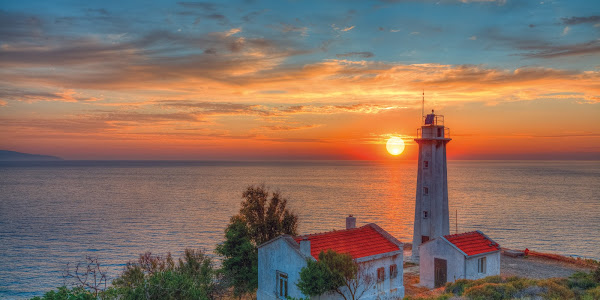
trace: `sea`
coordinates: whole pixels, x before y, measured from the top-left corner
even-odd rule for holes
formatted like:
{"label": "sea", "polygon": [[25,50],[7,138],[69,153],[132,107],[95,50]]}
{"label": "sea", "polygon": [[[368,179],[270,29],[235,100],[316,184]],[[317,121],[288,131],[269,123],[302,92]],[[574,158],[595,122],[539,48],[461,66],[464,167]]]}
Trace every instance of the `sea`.
{"label": "sea", "polygon": [[[277,162],[173,161],[68,161],[46,162],[0,162],[0,299],[26,299],[43,293],[64,284],[63,272],[66,266],[84,262],[87,256],[96,257],[111,280],[118,276],[127,262],[134,260],[142,253],[165,254],[170,251],[177,258],[185,248],[202,249],[219,261],[213,253],[216,245],[223,241],[224,230],[231,217],[239,211],[242,193],[249,185],[264,185],[288,198],[288,207],[299,215],[299,233],[315,233],[345,228],[345,217],[351,214],[357,218],[357,226],[374,222],[402,241],[411,243],[416,187],[416,161],[299,161]],[[600,161],[448,161],[448,178],[451,233],[480,230],[506,248],[532,250],[600,260]]]}

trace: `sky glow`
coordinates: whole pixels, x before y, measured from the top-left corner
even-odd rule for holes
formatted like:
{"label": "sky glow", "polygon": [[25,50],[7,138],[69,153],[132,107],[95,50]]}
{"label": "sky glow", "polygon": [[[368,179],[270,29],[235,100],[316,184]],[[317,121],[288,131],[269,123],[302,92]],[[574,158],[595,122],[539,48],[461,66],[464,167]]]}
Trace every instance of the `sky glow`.
{"label": "sky glow", "polygon": [[[4,1],[0,10],[0,149],[55,155],[70,159],[222,159],[226,160],[295,159],[416,159],[417,147],[413,139],[421,117],[421,92],[425,89],[425,108],[444,115],[453,140],[448,146],[448,159],[600,159],[600,2],[596,1],[226,1],[204,2],[134,1]],[[392,136],[402,137],[407,144],[403,154],[394,158],[386,152],[385,143]]]}

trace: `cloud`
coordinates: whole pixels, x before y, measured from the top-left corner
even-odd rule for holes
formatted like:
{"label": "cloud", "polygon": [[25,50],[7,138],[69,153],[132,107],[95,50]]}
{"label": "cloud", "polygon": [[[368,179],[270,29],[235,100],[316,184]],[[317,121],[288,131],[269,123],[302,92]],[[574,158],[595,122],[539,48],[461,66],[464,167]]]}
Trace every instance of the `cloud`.
{"label": "cloud", "polygon": [[185,8],[192,9],[199,9],[209,11],[213,11],[217,8],[215,3],[205,2],[177,2],[177,4]]}
{"label": "cloud", "polygon": [[28,88],[22,88],[0,87],[0,99],[5,100],[22,101],[30,103],[41,101],[77,102],[91,102],[100,100],[99,98],[86,96],[81,93],[77,92],[73,89],[64,89],[54,92],[48,91],[32,90]]}
{"label": "cloud", "polygon": [[162,100],[155,102],[159,105],[172,108],[180,108],[191,109],[195,112],[204,115],[261,115],[265,116],[274,114],[273,112],[266,108],[260,105],[254,105],[226,102],[207,102],[188,100]]}
{"label": "cloud", "polygon": [[341,30],[341,31],[346,32],[351,30],[355,28],[355,26],[349,26],[351,27],[346,27],[342,29]]}
{"label": "cloud", "polygon": [[534,48],[532,52],[521,54],[524,56],[532,58],[542,58],[547,59],[566,56],[594,55],[600,54],[600,40],[595,40],[589,42],[577,44],[565,45],[556,45]]}
{"label": "cloud", "polygon": [[352,57],[369,58],[374,57],[374,54],[371,52],[346,52],[348,53],[336,54],[336,57],[341,58],[348,57]]}
{"label": "cloud", "polygon": [[568,34],[570,30],[570,27],[568,26],[566,26],[563,30],[561,35],[564,36]]}
{"label": "cloud", "polygon": [[289,24],[282,23],[282,26],[281,31],[285,33],[290,32],[296,32],[300,33],[300,35],[305,37],[308,36],[308,27],[301,27]]}
{"label": "cloud", "polygon": [[568,25],[574,25],[586,23],[600,23],[600,16],[596,15],[595,16],[583,17],[579,17],[561,18],[563,24]]}
{"label": "cloud", "polygon": [[298,130],[309,129],[317,127],[319,127],[319,125],[302,125],[298,126],[286,125],[272,125],[268,126],[262,126],[261,128],[267,129],[273,131],[287,131]]}
{"label": "cloud", "polygon": [[226,35],[227,37],[238,33],[242,31],[241,28],[234,28],[225,33],[225,37]]}
{"label": "cloud", "polygon": [[474,36],[469,37],[470,40],[477,40],[477,36],[473,35]]}
{"label": "cloud", "polygon": [[[530,36],[518,37],[502,35],[495,29],[486,31],[485,36],[501,46],[506,46],[527,52],[518,53],[518,55],[530,58],[540,58],[547,59],[568,56],[591,55],[600,54],[600,40],[592,40],[588,42],[573,44],[560,44],[553,42],[543,40],[536,36]],[[569,33],[567,28],[564,32]]]}

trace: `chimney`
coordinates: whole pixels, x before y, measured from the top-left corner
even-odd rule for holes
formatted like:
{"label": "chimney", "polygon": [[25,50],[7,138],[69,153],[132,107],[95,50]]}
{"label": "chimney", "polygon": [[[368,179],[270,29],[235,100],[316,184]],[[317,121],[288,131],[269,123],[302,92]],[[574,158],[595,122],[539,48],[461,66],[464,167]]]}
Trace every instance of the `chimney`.
{"label": "chimney", "polygon": [[300,252],[306,256],[309,257],[311,256],[311,243],[309,239],[305,237],[300,241]]}
{"label": "chimney", "polygon": [[351,229],[356,228],[356,218],[351,215],[349,215],[346,219],[346,229]]}

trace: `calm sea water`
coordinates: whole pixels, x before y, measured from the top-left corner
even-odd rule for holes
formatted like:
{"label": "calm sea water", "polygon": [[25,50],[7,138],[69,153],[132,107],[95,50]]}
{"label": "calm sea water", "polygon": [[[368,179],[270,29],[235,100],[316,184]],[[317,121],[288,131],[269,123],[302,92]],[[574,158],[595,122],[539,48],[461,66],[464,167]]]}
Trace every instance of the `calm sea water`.
{"label": "calm sea water", "polygon": [[[346,215],[356,215],[358,225],[375,222],[402,241],[411,242],[416,178],[416,162],[225,162],[105,162],[63,161],[65,162],[0,163],[0,298],[16,299],[35,296],[63,284],[62,272],[66,264],[84,261],[86,255],[97,256],[113,279],[122,269],[124,264],[146,251],[163,254],[169,251],[178,256],[186,247],[203,248],[210,252],[222,239],[224,229],[230,217],[238,212],[242,191],[250,184],[264,184],[283,193],[289,200],[289,206],[300,215],[300,233],[311,233],[344,228]],[[451,231],[481,230],[505,247],[581,256],[600,259],[600,162],[566,161],[451,161],[448,166]]]}

